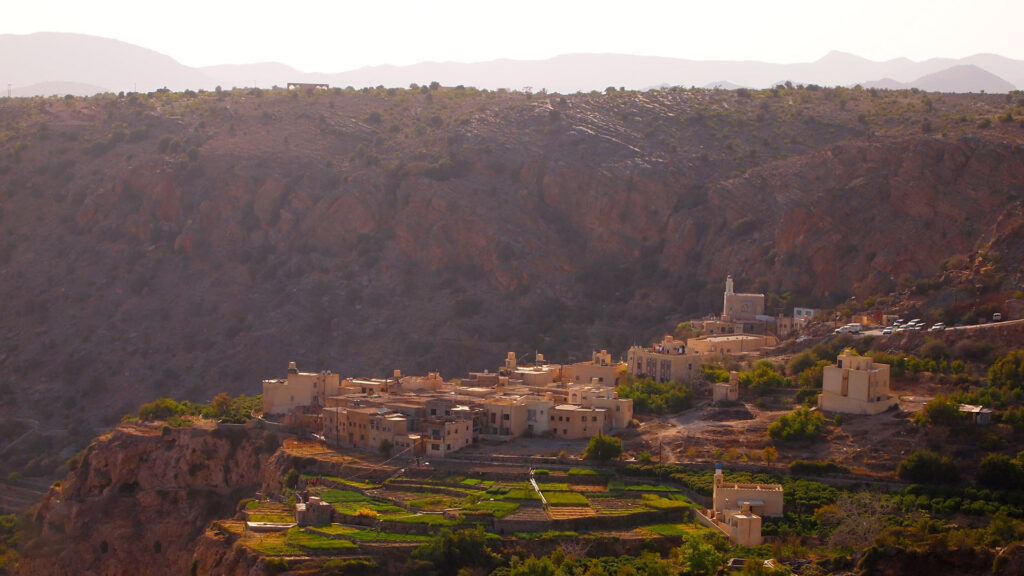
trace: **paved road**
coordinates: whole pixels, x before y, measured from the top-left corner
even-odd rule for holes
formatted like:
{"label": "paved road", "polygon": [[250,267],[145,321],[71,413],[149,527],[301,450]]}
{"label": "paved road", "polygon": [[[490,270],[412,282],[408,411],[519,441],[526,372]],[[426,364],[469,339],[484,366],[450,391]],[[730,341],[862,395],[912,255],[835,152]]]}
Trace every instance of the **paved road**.
{"label": "paved road", "polygon": [[[1011,320],[981,324],[956,327],[954,326],[948,327],[944,330],[949,332],[958,331],[971,331],[984,330],[1024,324],[1024,319]],[[882,329],[873,329],[864,331],[860,334],[863,336],[881,336]],[[922,333],[931,331],[926,329],[919,332]]]}

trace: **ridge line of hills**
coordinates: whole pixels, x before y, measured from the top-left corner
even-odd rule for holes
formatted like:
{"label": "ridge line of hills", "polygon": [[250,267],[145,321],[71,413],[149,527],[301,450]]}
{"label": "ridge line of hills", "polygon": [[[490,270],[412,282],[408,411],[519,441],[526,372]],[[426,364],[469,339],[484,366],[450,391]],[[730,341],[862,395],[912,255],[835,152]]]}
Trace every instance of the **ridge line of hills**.
{"label": "ridge line of hills", "polygon": [[604,89],[609,86],[643,89],[666,86],[729,87],[766,88],[785,83],[828,86],[853,86],[859,84],[866,88],[907,89],[956,93],[972,92],[1007,93],[1024,86],[1024,61],[983,53],[961,59],[935,58],[919,62],[901,58],[878,62],[836,50],[813,62],[786,64],[745,61],[702,61],[665,57],[616,54],[565,54],[542,60],[500,59],[474,63],[426,62],[405,66],[381,65],[334,73],[303,72],[277,62],[190,67],[156,51],[116,40],[79,34],[45,32],[26,35],[0,35],[0,66],[13,96],[88,95],[105,92],[150,92],[163,87],[176,91],[239,87],[268,88],[294,82],[316,82],[341,87],[404,87],[414,83],[439,82],[444,85],[465,85],[485,89],[530,89],[566,93]]}

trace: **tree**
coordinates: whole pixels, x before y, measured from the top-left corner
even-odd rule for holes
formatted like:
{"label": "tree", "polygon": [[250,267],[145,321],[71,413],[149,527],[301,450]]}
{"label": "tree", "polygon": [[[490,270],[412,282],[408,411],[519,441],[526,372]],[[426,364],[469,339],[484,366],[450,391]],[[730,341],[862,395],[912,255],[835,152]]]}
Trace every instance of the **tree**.
{"label": "tree", "polygon": [[897,474],[899,478],[906,481],[924,484],[948,484],[955,483],[958,478],[958,472],[955,463],[948,457],[941,456],[933,452],[925,451],[916,451],[900,462],[897,468]]}
{"label": "tree", "polygon": [[812,412],[806,407],[802,407],[793,412],[782,416],[768,427],[768,434],[774,440],[791,442],[796,441],[812,441],[819,438],[824,428],[824,416],[819,412]]}
{"label": "tree", "polygon": [[762,460],[766,465],[770,466],[776,461],[778,457],[778,453],[777,449],[773,446],[768,446],[763,449],[761,454]]}
{"label": "tree", "polygon": [[445,527],[435,537],[411,553],[413,572],[423,572],[440,576],[455,576],[464,568],[482,569],[484,574],[489,573],[501,562],[501,558],[488,547],[487,536],[482,527],[478,524],[475,528],[453,532]]}
{"label": "tree", "polygon": [[1024,350],[1015,350],[998,359],[989,369],[988,374],[990,385],[997,387],[1007,386],[1012,389],[1019,389],[1024,387]]}
{"label": "tree", "polygon": [[850,548],[859,552],[872,544],[875,538],[886,525],[886,517],[893,512],[890,500],[884,499],[876,493],[864,492],[857,493],[843,492],[835,503],[820,507],[814,515],[824,533],[829,533],[828,544],[833,547]]}
{"label": "tree", "polygon": [[138,418],[143,421],[154,420],[165,420],[173,416],[178,416],[186,413],[187,410],[185,406],[169,398],[161,398],[141,406],[138,413]]}
{"label": "tree", "polygon": [[532,556],[524,561],[514,559],[508,573],[509,576],[556,576],[557,568],[551,558],[547,556],[538,558]]}
{"label": "tree", "polygon": [[1002,454],[990,453],[983,459],[979,465],[976,478],[978,484],[988,488],[1007,490],[1016,490],[1024,488],[1024,470],[1018,462],[1008,456]]}
{"label": "tree", "polygon": [[800,372],[797,376],[797,383],[801,388],[808,389],[812,389],[821,390],[823,382],[823,369],[832,363],[822,360]]}
{"label": "tree", "polygon": [[792,357],[786,365],[786,371],[789,375],[794,376],[813,366],[817,363],[817,357],[809,350],[804,350],[804,351]]}
{"label": "tree", "polygon": [[770,361],[762,360],[757,363],[753,371],[742,373],[739,378],[739,384],[745,388],[749,388],[758,392],[767,392],[769,389],[789,386],[793,383],[791,380],[783,376],[776,371],[774,366]]}
{"label": "tree", "polygon": [[701,330],[693,326],[691,321],[678,323],[673,333],[676,339],[683,341],[690,338],[694,338],[701,335]]}
{"label": "tree", "polygon": [[285,475],[283,479],[283,483],[286,488],[294,490],[297,487],[300,476],[298,472],[295,468],[291,468]]}
{"label": "tree", "polygon": [[380,443],[378,450],[382,456],[389,458],[394,448],[394,444],[388,439],[383,439]]}
{"label": "tree", "polygon": [[725,557],[713,544],[694,538],[686,541],[680,547],[672,552],[683,567],[681,575],[710,575],[719,574],[725,563]]}
{"label": "tree", "polygon": [[664,383],[657,382],[650,378],[645,377],[634,380],[630,378],[616,388],[618,395],[623,398],[631,398],[634,402],[634,410],[639,413],[649,413],[660,414],[678,412],[684,410],[692,405],[694,394],[692,390],[688,385],[672,381]]}
{"label": "tree", "polygon": [[914,422],[919,425],[928,425],[955,426],[963,422],[963,418],[959,410],[959,403],[952,400],[947,396],[940,394],[925,405],[921,412],[914,416]]}
{"label": "tree", "polygon": [[585,458],[602,461],[606,461],[616,459],[620,457],[623,451],[622,440],[616,437],[599,434],[591,438],[585,451]]}
{"label": "tree", "polygon": [[214,415],[218,417],[222,417],[226,416],[231,412],[232,402],[232,398],[226,392],[222,392],[215,396],[211,403],[211,407]]}

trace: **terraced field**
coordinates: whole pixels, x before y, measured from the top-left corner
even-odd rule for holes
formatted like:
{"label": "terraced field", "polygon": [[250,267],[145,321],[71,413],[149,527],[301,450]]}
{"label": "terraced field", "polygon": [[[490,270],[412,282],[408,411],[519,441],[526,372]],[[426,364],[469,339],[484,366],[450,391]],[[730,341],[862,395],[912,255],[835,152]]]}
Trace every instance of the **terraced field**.
{"label": "terraced field", "polygon": [[[582,518],[617,516],[628,526],[628,516],[659,511],[683,510],[694,506],[674,486],[654,483],[632,483],[617,479],[606,482],[597,475],[589,474],[585,483],[577,479],[585,473],[578,469],[574,475],[545,473],[536,477],[536,483],[546,502],[542,506],[540,497],[525,473],[522,480],[510,479],[495,480],[450,474],[424,477],[395,476],[380,484],[363,481],[355,482],[341,478],[304,476],[308,491],[332,504],[338,512],[378,521],[388,521],[391,528],[409,523],[411,531],[422,530],[411,525],[456,526],[467,522],[488,524],[500,519],[514,523],[531,523],[537,526]],[[273,510],[280,514],[286,510]]]}

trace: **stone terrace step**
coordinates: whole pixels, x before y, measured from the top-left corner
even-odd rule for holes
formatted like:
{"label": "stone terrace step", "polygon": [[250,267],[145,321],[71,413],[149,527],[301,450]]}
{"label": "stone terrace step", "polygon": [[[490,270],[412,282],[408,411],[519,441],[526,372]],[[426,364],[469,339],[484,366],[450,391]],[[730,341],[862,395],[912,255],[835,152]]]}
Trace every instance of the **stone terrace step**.
{"label": "stone terrace step", "polygon": [[595,498],[591,500],[591,506],[600,512],[614,510],[624,510],[639,511],[644,510],[638,504],[637,500],[605,498]]}
{"label": "stone terrace step", "polygon": [[595,511],[588,506],[553,506],[549,508],[549,513],[552,519],[559,520],[592,517],[596,516]]}
{"label": "stone terrace step", "polygon": [[516,521],[547,521],[551,519],[548,514],[541,506],[521,506],[520,509],[515,512],[504,517],[505,520]]}

